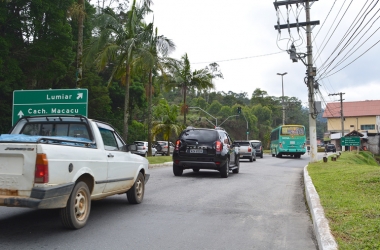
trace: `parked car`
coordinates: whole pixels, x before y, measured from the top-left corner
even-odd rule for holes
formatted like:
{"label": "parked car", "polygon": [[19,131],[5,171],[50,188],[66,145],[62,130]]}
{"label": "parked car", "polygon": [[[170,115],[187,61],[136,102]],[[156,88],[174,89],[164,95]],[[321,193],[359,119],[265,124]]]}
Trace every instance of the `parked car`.
{"label": "parked car", "polygon": [[[137,150],[134,152],[133,153],[146,157],[148,156],[148,142],[146,141],[136,141],[134,142],[137,146]],[[152,145],[152,156],[155,156],[157,151]]]}
{"label": "parked car", "polygon": [[336,148],[334,144],[329,144],[325,145],[325,152],[334,152],[335,153],[336,152]]}
{"label": "parked car", "polygon": [[176,142],[173,157],[173,172],[175,176],[180,176],[183,174],[183,170],[187,169],[191,169],[195,172],[199,172],[200,169],[211,169],[219,171],[222,178],[227,178],[231,169],[235,173],[239,173],[239,155],[238,144],[234,144],[227,132],[225,130],[218,128],[213,129],[189,127],[182,131]]}
{"label": "parked car", "polygon": [[154,145],[154,146],[156,150],[156,154],[159,155],[167,155],[168,149],[169,147],[170,149],[170,154],[173,154],[174,148],[175,147],[173,143],[169,141],[170,145],[168,148],[168,142],[166,141],[157,141]]}
{"label": "parked car", "polygon": [[251,143],[256,152],[256,156],[262,158],[263,158],[263,151],[262,142],[259,140],[250,140]]}
{"label": "parked car", "polygon": [[250,162],[255,161],[256,161],[256,151],[249,140],[237,140],[233,143],[238,144],[239,144],[239,151],[240,159],[248,159]]}

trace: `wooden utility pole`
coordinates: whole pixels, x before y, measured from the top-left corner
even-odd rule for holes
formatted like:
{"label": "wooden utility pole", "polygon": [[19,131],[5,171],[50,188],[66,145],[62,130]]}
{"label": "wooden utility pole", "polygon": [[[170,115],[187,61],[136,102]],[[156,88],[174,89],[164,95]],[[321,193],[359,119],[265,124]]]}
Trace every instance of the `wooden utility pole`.
{"label": "wooden utility pole", "polygon": [[[342,95],[346,93],[339,92],[341,93],[339,93],[329,94],[329,96],[339,95],[340,97],[340,103],[341,109],[340,113],[341,123],[341,137],[344,137],[344,123],[343,106],[343,100],[345,99],[342,99]],[[344,151],[343,148],[342,146],[342,151]]]}
{"label": "wooden utility pole", "polygon": [[[299,59],[304,63],[307,68],[307,82],[308,92],[309,114],[309,128],[310,150],[310,162],[314,162],[318,161],[317,154],[316,122],[317,114],[315,107],[314,92],[314,78],[316,70],[313,67],[312,46],[311,37],[312,25],[318,25],[320,21],[310,21],[310,2],[319,1],[317,0],[287,0],[289,1],[274,2],[274,5],[277,11],[278,6],[285,5],[287,6],[291,4],[304,4],[305,9],[306,13],[306,22],[299,23],[297,18],[297,23],[289,24],[289,20],[287,24],[280,25],[278,20],[278,24],[274,26],[276,30],[287,29],[298,27],[306,26],[307,46],[307,54],[302,56],[296,52],[296,47],[292,44],[291,48],[288,51],[293,62],[295,62]],[[307,63],[303,60],[307,56]]]}

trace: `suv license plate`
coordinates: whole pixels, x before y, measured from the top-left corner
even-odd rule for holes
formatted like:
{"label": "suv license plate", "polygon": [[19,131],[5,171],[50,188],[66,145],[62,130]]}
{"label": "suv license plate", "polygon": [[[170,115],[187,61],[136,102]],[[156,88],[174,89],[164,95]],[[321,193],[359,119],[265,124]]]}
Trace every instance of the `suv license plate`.
{"label": "suv license plate", "polygon": [[192,153],[203,153],[203,149],[190,149],[189,152]]}

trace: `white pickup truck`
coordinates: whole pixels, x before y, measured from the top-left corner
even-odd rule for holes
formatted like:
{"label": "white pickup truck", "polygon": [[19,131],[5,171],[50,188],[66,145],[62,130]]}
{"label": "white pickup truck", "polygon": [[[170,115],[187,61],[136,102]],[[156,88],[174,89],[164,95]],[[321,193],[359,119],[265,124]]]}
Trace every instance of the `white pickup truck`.
{"label": "white pickup truck", "polygon": [[17,207],[25,207],[41,209],[54,209],[59,208],[62,222],[65,227],[73,229],[78,229],[86,225],[90,212],[91,200],[101,199],[111,195],[126,193],[129,203],[137,204],[142,202],[146,183],[150,177],[147,159],[129,152],[136,149],[136,145],[126,145],[112,126],[103,122],[90,119],[83,116],[61,116],[49,116],[23,117],[14,125],[9,134],[1,134],[0,139],[0,206]]}

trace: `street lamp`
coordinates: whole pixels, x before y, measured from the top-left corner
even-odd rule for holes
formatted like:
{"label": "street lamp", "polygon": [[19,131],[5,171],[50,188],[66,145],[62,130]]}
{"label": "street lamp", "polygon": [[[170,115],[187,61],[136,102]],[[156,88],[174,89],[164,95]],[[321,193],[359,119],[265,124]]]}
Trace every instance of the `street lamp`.
{"label": "street lamp", "polygon": [[285,125],[285,112],[284,97],[284,89],[283,80],[283,76],[287,74],[287,72],[283,73],[277,73],[277,75],[280,75],[282,79],[282,109],[283,113],[282,124]]}

